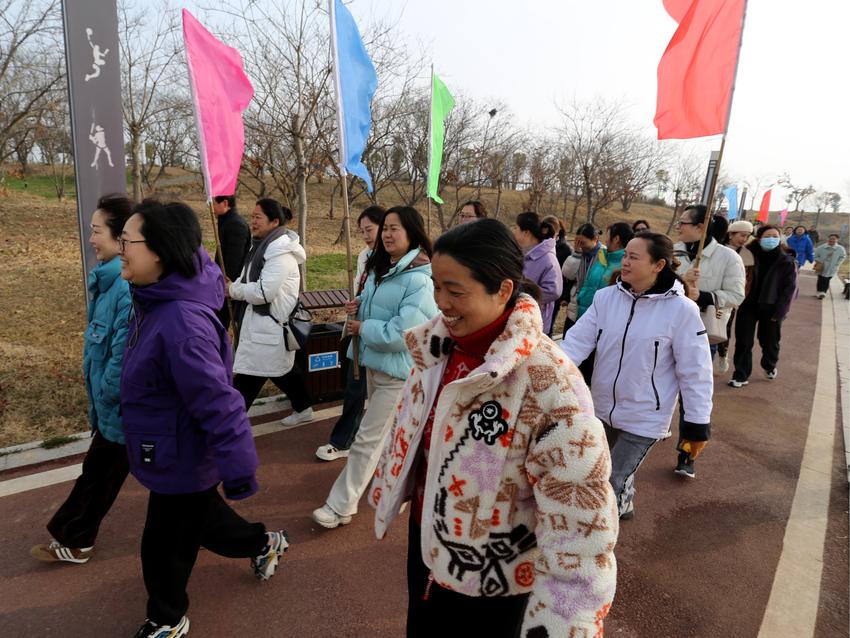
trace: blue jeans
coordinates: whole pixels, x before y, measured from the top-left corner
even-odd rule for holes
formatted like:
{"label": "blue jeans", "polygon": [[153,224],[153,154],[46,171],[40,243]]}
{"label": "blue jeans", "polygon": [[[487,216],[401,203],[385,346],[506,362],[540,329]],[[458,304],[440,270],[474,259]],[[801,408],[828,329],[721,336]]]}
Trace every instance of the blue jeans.
{"label": "blue jeans", "polygon": [[620,514],[627,510],[635,495],[634,476],[652,446],[656,443],[657,439],[645,437],[624,431],[605,424],[604,427],[610,450],[611,462],[611,475],[609,480],[617,500],[618,510]]}
{"label": "blue jeans", "polygon": [[330,444],[340,450],[346,450],[350,448],[358,431],[363,414],[367,395],[366,370],[362,365],[359,370],[359,379],[355,380],[353,374],[354,366],[352,361],[347,360],[346,373],[346,384],[343,397],[343,410],[341,415],[334,427],[330,437]]}

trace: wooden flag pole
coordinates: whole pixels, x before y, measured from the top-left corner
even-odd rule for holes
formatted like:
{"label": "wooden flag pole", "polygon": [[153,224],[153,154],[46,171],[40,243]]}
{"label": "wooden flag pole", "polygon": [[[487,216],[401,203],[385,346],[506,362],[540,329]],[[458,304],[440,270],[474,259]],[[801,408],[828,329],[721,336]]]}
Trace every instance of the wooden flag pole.
{"label": "wooden flag pole", "polygon": [[[349,297],[353,302],[356,294],[352,264],[352,254],[350,224],[350,209],[347,185],[347,172],[343,170],[340,175],[343,199],[343,209],[344,213],[343,224],[343,229],[346,248],[346,263],[348,279]],[[352,364],[353,368],[352,371],[354,380],[359,380],[360,376],[359,353],[359,336],[353,335],[351,340],[353,357]]]}
{"label": "wooden flag pole", "polygon": [[[216,260],[220,268],[226,283],[227,279],[227,275],[224,264],[223,258],[223,254],[217,222],[217,217],[213,208],[213,201],[210,197],[208,201],[208,206],[210,214],[216,250]],[[228,326],[225,326],[231,336],[234,349],[237,344],[238,336],[235,329],[234,313],[232,300],[226,293],[225,298],[226,304],[228,308],[229,320]]]}

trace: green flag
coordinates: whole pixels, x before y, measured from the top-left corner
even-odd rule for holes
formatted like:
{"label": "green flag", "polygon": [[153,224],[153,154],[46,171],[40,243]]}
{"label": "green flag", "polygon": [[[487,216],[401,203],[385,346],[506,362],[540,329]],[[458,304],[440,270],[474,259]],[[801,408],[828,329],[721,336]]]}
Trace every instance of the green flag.
{"label": "green flag", "polygon": [[430,138],[427,194],[435,202],[442,205],[443,201],[438,195],[444,140],[444,120],[455,104],[454,99],[443,82],[436,75],[432,73],[432,92],[430,122]]}

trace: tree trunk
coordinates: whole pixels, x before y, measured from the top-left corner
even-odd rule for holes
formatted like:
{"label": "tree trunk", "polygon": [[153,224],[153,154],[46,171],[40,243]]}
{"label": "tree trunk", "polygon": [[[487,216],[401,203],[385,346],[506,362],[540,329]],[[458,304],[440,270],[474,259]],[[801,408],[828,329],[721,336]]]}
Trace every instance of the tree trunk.
{"label": "tree trunk", "polygon": [[[300,128],[300,115],[296,114],[293,119],[293,147],[296,162],[295,181],[297,212],[299,219],[298,232],[301,244],[307,250],[307,209],[306,172],[306,158],[304,152],[304,144],[303,133]],[[306,282],[306,263],[299,266],[301,272],[300,283],[301,291],[305,290]]]}
{"label": "tree trunk", "polygon": [[588,176],[585,173],[584,182],[585,193],[587,208],[587,223],[594,223],[594,213],[592,199],[592,194],[590,181]]}
{"label": "tree trunk", "polygon": [[673,211],[670,223],[669,224],[667,230],[665,234],[669,235],[670,234],[677,219],[679,207],[677,203],[674,203]]}
{"label": "tree trunk", "polygon": [[503,183],[501,179],[497,179],[497,194],[496,205],[494,215],[495,219],[499,220],[501,209],[501,202],[503,186]]}
{"label": "tree trunk", "polygon": [[140,135],[136,127],[130,127],[130,138],[132,170],[132,180],[133,198],[136,203],[142,201],[142,179],[141,150]]}

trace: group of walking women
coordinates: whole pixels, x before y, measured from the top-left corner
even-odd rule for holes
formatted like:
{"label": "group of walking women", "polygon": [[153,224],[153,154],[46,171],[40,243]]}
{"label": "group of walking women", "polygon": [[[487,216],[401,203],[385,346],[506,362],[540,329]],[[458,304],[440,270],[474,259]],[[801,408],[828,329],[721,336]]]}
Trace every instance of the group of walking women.
{"label": "group of walking women", "polygon": [[[619,224],[610,226],[604,248],[592,226],[580,227],[571,255],[558,221],[521,213],[512,229],[488,217],[479,201],[462,206],[460,222],[432,245],[418,211],[410,207],[367,208],[357,220],[367,246],[358,260],[357,294],[347,305],[348,364],[343,412],[328,442],[315,452],[324,461],[345,458],[345,465],[312,519],[329,530],[350,523],[364,494],[376,511],[375,528],[379,539],[410,500],[407,636],[512,636],[597,635],[613,599],[616,583],[615,546],[620,518],[634,516],[634,474],[654,443],[668,436],[675,405],[680,404],[679,451],[691,465],[709,438],[712,403],[712,350],[699,312],[739,306],[758,320],[782,322],[786,298],[775,289],[773,269],[784,257],[768,258],[769,241],[753,251],[752,284],[745,300],[743,263],[734,250],[708,242],[699,266],[680,271],[677,256],[693,259],[692,236],[706,222],[704,208],[690,207],[679,220],[680,250],[664,235]],[[189,634],[187,584],[200,547],[233,558],[247,557],[257,579],[270,579],[288,545],[287,533],[244,520],[227,502],[256,493],[257,456],[246,411],[268,378],[288,394],[294,409],[285,424],[311,421],[312,406],[286,335],[288,318],[297,305],[300,266],[306,257],[297,235],[286,228],[292,213],[273,200],[258,200],[252,213],[246,258],[224,275],[203,249],[198,218],[185,204],[146,201],[134,207],[123,197],[102,198],[93,217],[90,241],[100,262],[89,278],[91,301],[83,355],[93,439],[74,489],[47,526],[54,540],[31,551],[40,560],[84,563],[91,559],[98,529],[129,471],[151,492],[140,552],[149,605],[137,638],[176,638]],[[560,349],[549,337],[568,273],[575,273],[567,311],[568,330]],[[237,343],[234,362],[229,335],[219,319],[227,296],[233,306]],[[238,225],[233,198],[216,198],[221,222]],[[595,355],[592,373],[575,367]],[[761,243],[772,231],[760,229]]]}

